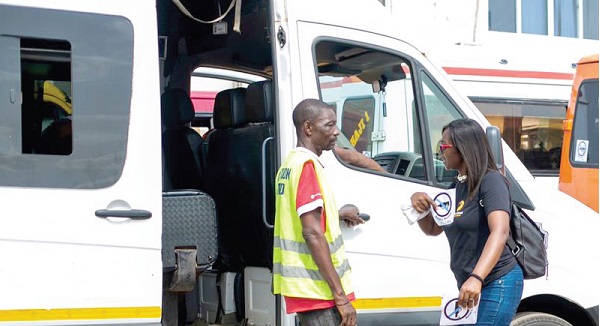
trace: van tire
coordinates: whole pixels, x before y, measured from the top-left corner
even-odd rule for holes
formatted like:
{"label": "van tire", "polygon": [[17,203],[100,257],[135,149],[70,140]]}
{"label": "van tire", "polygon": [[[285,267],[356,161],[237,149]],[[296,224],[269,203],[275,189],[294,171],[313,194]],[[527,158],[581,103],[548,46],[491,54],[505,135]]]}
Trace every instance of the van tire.
{"label": "van tire", "polygon": [[521,312],[516,314],[515,318],[511,322],[510,326],[554,326],[552,325],[561,326],[573,326],[563,319],[559,317],[550,314],[538,312]]}

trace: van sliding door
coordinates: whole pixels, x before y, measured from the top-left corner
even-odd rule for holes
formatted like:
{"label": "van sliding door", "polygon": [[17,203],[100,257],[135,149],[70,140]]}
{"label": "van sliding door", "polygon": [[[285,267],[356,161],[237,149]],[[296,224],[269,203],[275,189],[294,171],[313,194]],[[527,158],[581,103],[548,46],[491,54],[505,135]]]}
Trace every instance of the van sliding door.
{"label": "van sliding door", "polygon": [[[86,13],[90,3],[69,3],[74,11],[0,5],[0,167],[0,196],[3,208],[0,227],[0,322],[34,324],[83,324],[90,320],[97,324],[156,323],[160,321],[162,273],[160,242],[161,231],[160,112],[158,90],[153,102],[143,103],[137,95],[152,90],[152,79],[143,77],[144,72],[159,71],[154,59],[144,66],[143,60],[134,62],[134,51],[157,49],[155,37],[145,45],[137,30],[135,43],[132,13],[122,12],[129,17]],[[146,13],[136,7],[146,21],[156,8],[149,6]],[[156,114],[156,119],[148,118],[149,112]],[[119,6],[106,4],[116,10]]]}

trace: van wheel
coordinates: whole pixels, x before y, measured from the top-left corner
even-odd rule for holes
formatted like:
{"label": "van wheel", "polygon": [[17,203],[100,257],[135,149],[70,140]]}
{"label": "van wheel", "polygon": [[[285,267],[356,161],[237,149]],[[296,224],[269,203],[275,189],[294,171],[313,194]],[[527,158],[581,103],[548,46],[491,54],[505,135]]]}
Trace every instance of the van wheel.
{"label": "van wheel", "polygon": [[573,326],[563,319],[559,317],[550,314],[537,312],[521,312],[516,314],[515,318],[511,322],[510,326],[550,326],[554,325],[559,326]]}

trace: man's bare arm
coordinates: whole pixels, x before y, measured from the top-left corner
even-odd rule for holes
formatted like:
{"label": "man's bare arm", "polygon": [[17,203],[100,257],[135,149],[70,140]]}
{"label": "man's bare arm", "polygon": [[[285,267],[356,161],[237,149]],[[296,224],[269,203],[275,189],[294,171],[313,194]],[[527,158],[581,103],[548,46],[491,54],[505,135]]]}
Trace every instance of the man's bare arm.
{"label": "man's bare arm", "polygon": [[343,304],[348,301],[343,289],[340,278],[335,269],[331,260],[331,254],[326,240],[322,230],[320,221],[321,215],[320,209],[315,209],[315,210],[302,214],[301,219],[303,236],[308,246],[312,256],[320,272],[333,293],[336,304]]}
{"label": "man's bare arm", "polygon": [[374,160],[352,149],[343,148],[335,145],[334,149],[335,153],[345,162],[351,165],[363,168],[370,169],[375,171],[387,173],[387,171],[383,168]]}

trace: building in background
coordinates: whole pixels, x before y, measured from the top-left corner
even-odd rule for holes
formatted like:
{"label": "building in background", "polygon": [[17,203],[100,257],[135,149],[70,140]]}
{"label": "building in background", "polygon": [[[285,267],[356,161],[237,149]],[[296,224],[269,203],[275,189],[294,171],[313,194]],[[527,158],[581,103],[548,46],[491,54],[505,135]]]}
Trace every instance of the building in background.
{"label": "building in background", "polygon": [[383,4],[397,17],[398,33],[414,44],[432,60],[441,65],[456,83],[460,91],[469,97],[490,122],[500,128],[504,139],[535,176],[558,176],[563,131],[562,125],[570,95],[570,89],[577,61],[582,57],[599,51],[598,0],[423,0],[419,1],[399,0],[381,0]]}

